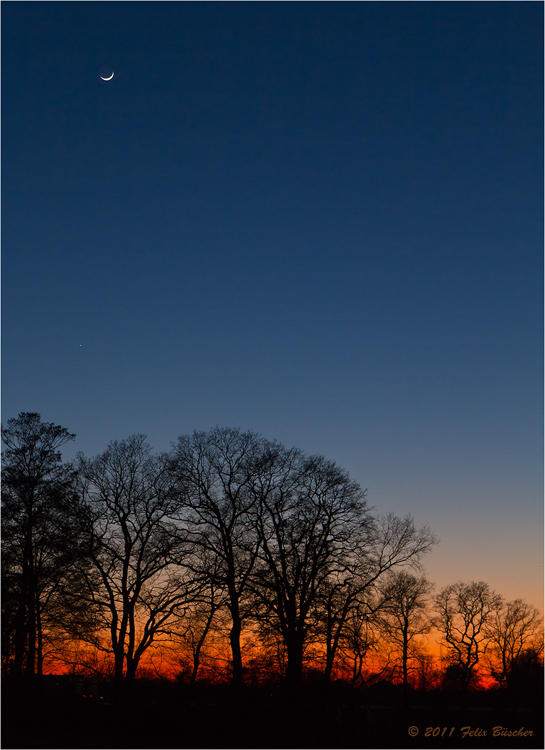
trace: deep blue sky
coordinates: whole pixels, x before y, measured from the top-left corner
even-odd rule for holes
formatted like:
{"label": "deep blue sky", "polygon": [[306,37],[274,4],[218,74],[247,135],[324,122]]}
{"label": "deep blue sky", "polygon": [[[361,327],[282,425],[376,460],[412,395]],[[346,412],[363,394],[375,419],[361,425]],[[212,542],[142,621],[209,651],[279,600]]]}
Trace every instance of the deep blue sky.
{"label": "deep blue sky", "polygon": [[[253,430],[337,461],[369,491],[369,500],[379,511],[412,512],[418,523],[430,523],[443,542],[426,563],[429,577],[441,586],[462,579],[484,579],[507,597],[523,596],[541,606],[543,564],[543,226],[543,4],[536,2],[138,2],[6,2],[2,3],[3,421],[29,410],[78,434],[66,455],[97,453],[112,439],[143,431],[156,449],[165,449],[180,434],[221,425]],[[102,82],[97,71],[106,63],[116,71],[112,81]]]}

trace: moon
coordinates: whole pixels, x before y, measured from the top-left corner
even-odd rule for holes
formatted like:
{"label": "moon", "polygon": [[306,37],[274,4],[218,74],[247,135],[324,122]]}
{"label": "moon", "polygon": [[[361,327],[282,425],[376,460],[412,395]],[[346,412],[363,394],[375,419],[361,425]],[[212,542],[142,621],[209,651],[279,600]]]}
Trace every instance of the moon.
{"label": "moon", "polygon": [[111,80],[114,76],[114,72],[112,68],[108,66],[102,66],[99,72],[99,75],[102,80],[107,81]]}

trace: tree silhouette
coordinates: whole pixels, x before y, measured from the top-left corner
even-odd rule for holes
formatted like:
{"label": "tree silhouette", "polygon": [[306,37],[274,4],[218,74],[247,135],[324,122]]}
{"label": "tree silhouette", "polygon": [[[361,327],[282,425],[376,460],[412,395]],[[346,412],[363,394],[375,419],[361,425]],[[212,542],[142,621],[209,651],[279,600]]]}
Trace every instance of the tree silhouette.
{"label": "tree silhouette", "polygon": [[327,593],[322,606],[322,616],[326,624],[326,661],[325,680],[330,678],[335,658],[351,608],[355,606],[361,611],[366,611],[369,618],[383,607],[383,603],[375,601],[373,596],[380,582],[386,574],[401,565],[418,566],[423,555],[427,553],[438,540],[427,526],[416,527],[411,516],[400,518],[391,513],[377,518],[367,519],[366,527],[360,526],[355,536],[357,543],[350,553],[347,549],[344,554],[345,564],[344,570],[335,572],[328,580]]}
{"label": "tree silhouette", "polygon": [[543,619],[537,609],[521,599],[516,600],[505,603],[501,609],[495,611],[487,626],[487,634],[489,638],[488,654],[491,664],[491,674],[500,684],[512,688],[520,682],[520,678],[530,657],[530,663],[533,656],[539,657],[543,652]]}
{"label": "tree silhouette", "polygon": [[407,694],[409,670],[410,649],[415,637],[430,632],[432,625],[426,613],[428,601],[433,585],[422,576],[418,578],[405,570],[392,572],[382,589],[383,603],[382,610],[383,614],[382,619],[384,630],[391,644],[401,652],[401,668],[404,693]]}
{"label": "tree silhouette", "polygon": [[322,457],[306,457],[298,451],[278,451],[274,465],[280,467],[271,490],[261,497],[259,522],[262,541],[260,553],[260,565],[255,578],[255,591],[261,606],[262,617],[282,635],[287,651],[287,682],[298,683],[302,676],[304,650],[309,634],[316,626],[317,609],[332,577],[350,573],[361,538],[371,533],[371,521],[364,494],[357,483],[350,480],[347,473]]}
{"label": "tree silhouette", "polygon": [[502,603],[501,597],[497,594],[484,582],[456,583],[444,588],[436,597],[435,604],[437,615],[435,623],[442,635],[443,641],[447,648],[447,658],[451,667],[450,673],[455,676],[462,690],[466,692],[475,677],[475,670],[484,652],[489,639],[487,627],[501,607]]}
{"label": "tree silhouette", "polygon": [[213,566],[217,564],[217,558],[209,555],[206,550],[196,548],[192,556],[192,562],[186,563],[192,571],[198,570],[198,578],[202,583],[190,605],[184,609],[179,618],[173,625],[170,631],[170,636],[176,649],[182,649],[184,657],[178,661],[187,666],[185,654],[190,653],[191,657],[191,668],[185,668],[183,673],[189,684],[195,685],[205,648],[205,644],[210,634],[214,634],[214,629],[218,630],[218,622],[225,613],[226,597],[224,589],[217,582]]}
{"label": "tree silhouette", "polygon": [[40,414],[23,412],[17,418],[9,420],[6,427],[2,427],[2,439],[4,443],[2,474],[3,623],[5,640],[3,644],[4,668],[14,677],[41,675],[43,666],[44,637],[48,622],[48,615],[55,609],[78,550],[78,501],[74,491],[73,473],[68,465],[63,465],[59,448],[76,437],[63,427],[41,421]]}
{"label": "tree silhouette", "polygon": [[268,449],[268,442],[255,433],[225,428],[217,428],[208,433],[196,432],[191,436],[180,436],[173,455],[173,463],[178,480],[180,504],[186,514],[186,527],[192,543],[204,552],[192,562],[194,574],[202,580],[207,580],[224,590],[231,621],[229,638],[232,655],[233,683],[240,686],[243,676],[241,637],[243,623],[250,616],[249,583],[261,541],[257,531],[255,517],[257,497],[252,488],[261,470],[264,455]]}
{"label": "tree silhouette", "polygon": [[[91,460],[78,453],[78,473],[80,490],[87,510],[88,526],[88,553],[93,568],[85,574],[85,589],[81,594],[97,614],[97,630],[91,643],[96,647],[114,655],[115,680],[133,680],[142,655],[158,637],[168,631],[168,625],[180,607],[196,594],[197,587],[182,565],[189,550],[183,531],[179,530],[177,515],[179,508],[175,478],[170,471],[170,460],[166,455],[153,456],[144,436],[135,435],[125,440],[112,442],[104,453]],[[103,632],[110,634],[105,642]]]}
{"label": "tree silhouette", "polygon": [[[368,654],[378,646],[380,634],[377,625],[376,610],[380,605],[371,598],[367,599],[359,597],[349,609],[346,620],[337,643],[337,648],[343,663],[350,665],[350,684],[354,687],[362,687],[365,681],[363,671]],[[327,671],[324,677],[328,679]]]}

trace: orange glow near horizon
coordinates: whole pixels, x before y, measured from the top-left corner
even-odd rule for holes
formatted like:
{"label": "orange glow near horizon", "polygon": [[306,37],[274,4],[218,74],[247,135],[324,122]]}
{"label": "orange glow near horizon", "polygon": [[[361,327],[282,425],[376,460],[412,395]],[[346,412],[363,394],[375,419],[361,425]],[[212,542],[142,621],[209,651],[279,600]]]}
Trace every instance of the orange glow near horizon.
{"label": "orange glow near horizon", "polygon": [[[164,642],[151,647],[142,657],[137,672],[137,678],[146,679],[158,678],[174,681],[185,673],[188,679],[191,672],[192,654],[181,648],[174,649],[170,643]],[[72,652],[60,657],[44,659],[44,674],[77,674],[109,678],[113,677],[112,660],[99,655],[90,648],[82,648],[74,643]],[[270,679],[279,679],[279,673],[266,649],[256,645],[246,644],[246,655],[244,667],[248,684],[259,684]],[[394,683],[403,682],[398,670],[392,670],[391,652],[387,641],[383,640],[364,660],[362,671],[365,680],[386,679]],[[230,653],[228,645],[204,653],[197,678],[198,682],[204,680],[210,683],[224,683],[230,681]],[[425,669],[431,682],[435,684],[444,667],[440,645],[434,637],[420,640],[421,653],[426,663]],[[331,678],[351,682],[353,665],[350,660],[339,655]],[[323,672],[325,659],[324,648],[313,648],[306,661],[306,672]],[[485,689],[495,688],[499,684],[488,674],[484,661],[477,670],[480,686]],[[414,656],[410,661],[410,683],[417,687],[418,680],[415,671],[419,664]]]}

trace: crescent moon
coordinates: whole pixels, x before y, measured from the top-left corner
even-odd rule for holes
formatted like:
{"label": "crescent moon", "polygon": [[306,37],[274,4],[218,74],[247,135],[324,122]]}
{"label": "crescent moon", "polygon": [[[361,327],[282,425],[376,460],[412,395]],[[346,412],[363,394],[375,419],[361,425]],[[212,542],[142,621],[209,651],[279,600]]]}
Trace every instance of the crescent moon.
{"label": "crescent moon", "polygon": [[114,77],[114,73],[113,71],[110,77],[105,78],[101,76],[100,76],[102,80],[106,81],[110,80]]}

